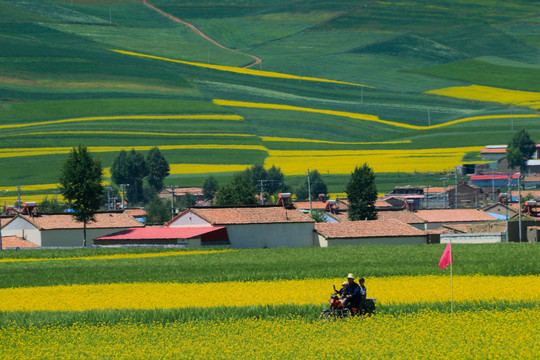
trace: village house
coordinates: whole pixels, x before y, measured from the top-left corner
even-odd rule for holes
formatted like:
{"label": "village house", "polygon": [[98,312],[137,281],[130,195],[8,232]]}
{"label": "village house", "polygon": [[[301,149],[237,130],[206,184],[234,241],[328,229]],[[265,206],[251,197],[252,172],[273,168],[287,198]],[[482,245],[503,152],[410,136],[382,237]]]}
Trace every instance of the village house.
{"label": "village house", "polygon": [[440,209],[436,210],[419,210],[413,214],[424,222],[425,230],[437,229],[442,227],[446,224],[465,224],[483,222],[487,222],[496,220],[495,218],[479,210],[473,209]]}
{"label": "village house", "polygon": [[170,227],[147,227],[143,228],[131,228],[100,237],[94,239],[94,244],[101,246],[161,246],[193,248],[210,247],[218,247],[230,245],[226,228],[224,227],[182,227],[178,228]]}
{"label": "village house", "polygon": [[313,246],[313,238],[314,220],[310,217],[295,209],[287,209],[277,206],[260,206],[258,207],[232,207],[216,208],[204,207],[188,209],[178,215],[170,221],[166,225],[172,228],[179,227],[202,227],[221,226],[226,227],[228,235],[232,248],[264,248],[287,247],[304,247]]}
{"label": "village house", "polygon": [[[77,222],[71,214],[66,213],[64,214],[50,214],[46,215],[30,216],[19,214],[2,226],[2,237],[15,236],[32,243],[40,247],[78,247],[83,245],[83,223]],[[87,246],[92,246],[92,239],[121,230],[128,228],[144,227],[142,223],[127,214],[120,212],[104,212],[95,214],[96,221],[87,223]]]}
{"label": "village house", "polygon": [[319,223],[315,224],[316,236],[316,245],[323,247],[346,245],[364,245],[368,244],[385,245],[414,244],[427,244],[427,234],[423,231],[397,220],[393,219],[379,220],[350,221],[338,223]]}

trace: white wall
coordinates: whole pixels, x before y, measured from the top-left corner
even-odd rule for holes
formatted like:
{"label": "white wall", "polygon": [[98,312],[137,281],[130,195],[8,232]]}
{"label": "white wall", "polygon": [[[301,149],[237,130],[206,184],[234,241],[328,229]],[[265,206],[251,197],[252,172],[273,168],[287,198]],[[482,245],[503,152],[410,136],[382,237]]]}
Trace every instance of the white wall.
{"label": "white wall", "polygon": [[178,218],[169,224],[169,227],[207,227],[212,225],[207,221],[190,211]]}
{"label": "white wall", "polygon": [[[41,236],[41,247],[83,247],[83,228],[80,229],[65,229],[43,230]],[[93,246],[93,239],[126,229],[127,228],[116,228],[94,229],[88,229],[87,227],[86,242],[87,247]]]}
{"label": "white wall", "polygon": [[235,225],[227,225],[227,231],[232,248],[264,248],[287,247],[309,247],[313,246],[313,235],[314,223],[280,223],[278,224],[257,224]]}
{"label": "white wall", "polygon": [[319,239],[319,243],[321,247],[335,246],[354,245],[395,245],[414,244],[412,245],[421,244],[427,244],[427,236],[423,235],[419,236],[403,237],[384,237],[362,238],[349,238],[329,239],[325,239],[322,235],[318,235]]}
{"label": "white wall", "polygon": [[2,228],[2,236],[17,236],[28,241],[29,241],[38,246],[41,246],[41,236],[40,232],[34,225],[22,218],[18,217],[13,220]]}

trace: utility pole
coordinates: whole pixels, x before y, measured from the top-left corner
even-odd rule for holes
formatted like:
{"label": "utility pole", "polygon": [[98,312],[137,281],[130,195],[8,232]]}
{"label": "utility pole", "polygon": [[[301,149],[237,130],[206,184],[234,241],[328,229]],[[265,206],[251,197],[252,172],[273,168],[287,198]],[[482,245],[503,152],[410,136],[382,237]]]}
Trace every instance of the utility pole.
{"label": "utility pole", "polygon": [[[5,210],[5,205],[4,208],[0,214],[0,251],[2,251],[2,240],[1,227],[2,229],[1,221],[1,217]],[[8,190],[2,190],[2,192],[8,192]]]}
{"label": "utility pole", "polygon": [[170,188],[170,190],[166,188],[164,189],[171,194],[171,219],[173,219],[175,215],[175,209],[174,205],[175,191],[176,188],[179,188],[179,186],[175,185],[171,185]]}
{"label": "utility pole", "polygon": [[457,171],[458,171],[456,166],[455,171],[455,195],[454,208],[457,209],[458,197],[458,186],[457,188],[458,183],[457,180],[458,176]]}
{"label": "utility pole", "polygon": [[443,177],[443,178],[438,179],[443,181],[443,208],[446,208],[446,182],[448,179],[447,177]]}
{"label": "utility pole", "polygon": [[125,194],[125,188],[129,186],[129,184],[120,184],[120,186],[122,190],[122,210],[126,209],[125,208],[125,201],[124,203],[125,196],[124,198]]}
{"label": "utility pole", "polygon": [[308,179],[308,196],[309,200],[310,216],[312,213],[312,205],[311,192],[310,177],[310,173],[309,169],[307,169]]}
{"label": "utility pole", "polygon": [[508,208],[512,198],[511,195],[511,182],[512,178],[511,175],[508,175],[508,186],[506,208],[507,206],[506,214],[507,212],[506,221],[506,240],[508,243],[509,239],[509,219]]}
{"label": "utility pole", "polygon": [[269,182],[279,182],[281,183],[283,181],[277,180],[263,179],[259,179],[258,182],[259,182],[260,190],[260,195],[261,205],[264,205],[264,184],[268,183]]}
{"label": "utility pole", "polygon": [[21,185],[17,186],[18,192],[18,196],[17,205],[18,211],[20,214],[21,210],[21,188],[23,188],[23,186],[19,186]]}
{"label": "utility pole", "polygon": [[426,209],[429,209],[429,190],[430,186],[428,184],[427,187],[427,191],[425,195],[426,203]]}

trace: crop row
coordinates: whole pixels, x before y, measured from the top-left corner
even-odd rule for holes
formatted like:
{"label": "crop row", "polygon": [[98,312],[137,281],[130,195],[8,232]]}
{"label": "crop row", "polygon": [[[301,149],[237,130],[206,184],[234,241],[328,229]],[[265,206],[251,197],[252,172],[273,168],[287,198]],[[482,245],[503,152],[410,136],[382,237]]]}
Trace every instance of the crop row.
{"label": "crop row", "polygon": [[[299,304],[297,305],[323,304],[332,291],[332,285],[339,285],[343,279],[317,279],[241,282],[187,283],[131,283],[43,286],[0,289],[0,311],[74,311],[116,309],[164,309],[196,307],[274,305]],[[398,277],[367,278],[368,296],[377,298],[380,304],[400,304],[451,301],[451,287],[450,278],[446,276],[396,276]],[[476,276],[455,276],[453,280],[453,301],[513,300],[540,301],[540,295],[537,290],[540,286],[540,276],[529,276],[503,277],[474,275]]]}
{"label": "crop row", "polygon": [[265,320],[249,318],[218,321],[196,321],[165,323],[145,323],[93,324],[77,323],[66,327],[61,325],[21,327],[14,325],[0,328],[0,350],[4,358],[31,359],[113,358],[118,359],[149,358],[172,359],[182,358],[199,359],[273,359],[280,358],[329,359],[338,356],[345,358],[356,358],[360,355],[369,358],[385,358],[476,359],[480,358],[501,359],[536,359],[540,349],[537,339],[539,335],[540,310],[534,309],[517,309],[519,310],[458,312],[452,315],[435,311],[430,311],[398,316],[375,316],[370,318],[326,323],[309,321],[299,318]]}

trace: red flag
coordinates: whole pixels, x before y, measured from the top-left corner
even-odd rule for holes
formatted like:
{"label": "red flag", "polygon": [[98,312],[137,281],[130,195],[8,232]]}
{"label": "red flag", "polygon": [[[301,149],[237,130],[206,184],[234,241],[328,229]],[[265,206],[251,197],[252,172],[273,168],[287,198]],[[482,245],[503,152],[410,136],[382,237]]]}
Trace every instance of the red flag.
{"label": "red flag", "polygon": [[448,243],[446,248],[441,258],[438,266],[443,269],[446,270],[446,267],[451,264],[453,263],[451,249],[451,243]]}

